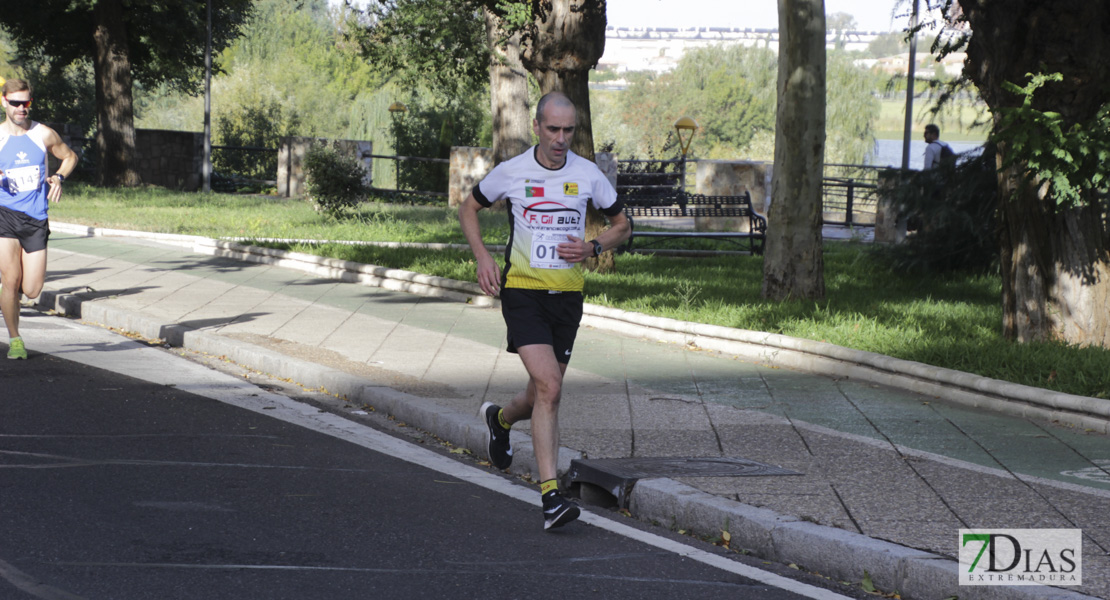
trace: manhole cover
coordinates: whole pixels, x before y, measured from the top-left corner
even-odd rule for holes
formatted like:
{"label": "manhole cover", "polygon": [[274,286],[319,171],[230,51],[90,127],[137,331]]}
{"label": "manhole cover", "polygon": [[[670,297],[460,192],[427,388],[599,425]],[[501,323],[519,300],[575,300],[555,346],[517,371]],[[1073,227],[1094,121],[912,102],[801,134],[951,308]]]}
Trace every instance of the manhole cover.
{"label": "manhole cover", "polygon": [[572,460],[569,477],[571,485],[586,483],[601,488],[614,496],[619,506],[627,508],[628,496],[638,479],[665,477],[735,477],[801,475],[797,472],[759,462],[737,458],[691,457],[647,457],[639,458]]}

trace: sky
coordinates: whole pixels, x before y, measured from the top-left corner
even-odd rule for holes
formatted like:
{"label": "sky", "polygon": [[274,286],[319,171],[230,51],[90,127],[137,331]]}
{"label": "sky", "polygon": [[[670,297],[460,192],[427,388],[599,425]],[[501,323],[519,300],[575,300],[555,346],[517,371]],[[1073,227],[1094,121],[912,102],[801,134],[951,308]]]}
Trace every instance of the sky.
{"label": "sky", "polygon": [[[607,0],[607,18],[609,27],[686,27],[705,26],[778,29],[778,0]],[[866,31],[894,31],[904,29],[909,17],[892,18],[892,13],[898,5],[897,14],[901,15],[910,12],[909,1],[887,0],[825,0],[826,15],[842,12],[852,15],[860,29]]]}

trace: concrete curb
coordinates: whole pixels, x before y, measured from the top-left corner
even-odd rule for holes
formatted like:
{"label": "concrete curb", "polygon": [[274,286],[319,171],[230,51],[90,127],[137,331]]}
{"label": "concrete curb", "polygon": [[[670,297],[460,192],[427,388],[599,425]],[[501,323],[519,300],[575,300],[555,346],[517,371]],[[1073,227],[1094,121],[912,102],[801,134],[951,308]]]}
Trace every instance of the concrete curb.
{"label": "concrete curb", "polygon": [[862,580],[865,571],[870,575],[875,586],[885,592],[899,591],[903,598],[933,599],[958,597],[962,600],[1078,600],[1092,597],[1063,589],[1039,586],[958,586],[958,562],[952,559],[832,527],[822,526],[712,495],[670,479],[646,479],[638,482],[632,490],[631,511],[641,519],[690,531],[698,535],[716,537],[726,530],[747,549],[761,558],[784,563],[794,563],[837,580],[856,582]]}
{"label": "concrete curb", "polygon": [[[640,520],[687,530],[703,536],[716,536],[727,528],[736,540],[759,557],[785,563],[793,563],[842,581],[861,581],[865,568],[879,590],[900,591],[903,598],[927,600],[957,596],[965,600],[1080,600],[1091,597],[1055,588],[1031,587],[957,587],[957,562],[947,558],[835,528],[822,526],[715,496],[670,479],[642,479],[633,487],[630,504],[632,513]],[[345,397],[351,404],[372,406],[403,422],[432,433],[479,456],[485,456],[486,434],[481,418],[441,407],[423,398],[400,392],[353,375],[284,355],[251,344],[174,324],[165,324],[137,312],[87,302],[75,295],[43,290],[37,305],[64,315],[137,334],[147,339],[161,339],[173,346],[226,359],[249,368],[291,379],[302,385]],[[537,471],[530,436],[513,431],[514,463],[509,472],[527,477]],[[558,469],[563,475],[569,470],[571,460],[583,458],[580,452],[560,447]]]}
{"label": "concrete curb", "polygon": [[[717,351],[762,364],[797,369],[835,377],[847,377],[878,384],[897,387],[968,406],[1016,416],[1057,422],[1110,435],[1110,400],[1065,394],[820,342],[767,333],[679,321],[589,304],[584,307],[583,325],[634,336]],[[280,266],[335,279],[489,307],[499,306],[499,301],[484,295],[477,284],[406,271],[193,236],[114,230],[52,222],[53,230],[79,235],[143,238],[189,246],[199,253]]]}
{"label": "concrete curb", "polygon": [[479,306],[491,307],[499,304],[496,300],[485,295],[477,284],[413,272],[294,252],[243,245],[237,243],[215,240],[203,240],[194,245],[194,250],[199,253],[288,268],[346,282],[362,284],[401,292],[462,302]]}

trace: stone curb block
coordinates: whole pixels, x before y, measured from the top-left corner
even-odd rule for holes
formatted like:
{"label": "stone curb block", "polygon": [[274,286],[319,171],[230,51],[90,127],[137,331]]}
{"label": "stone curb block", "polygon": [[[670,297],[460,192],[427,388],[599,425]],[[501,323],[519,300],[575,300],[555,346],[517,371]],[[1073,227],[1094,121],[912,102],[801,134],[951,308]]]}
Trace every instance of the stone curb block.
{"label": "stone curb block", "polygon": [[[1063,589],[1038,586],[958,586],[958,563],[952,559],[832,527],[822,526],[715,496],[671,479],[662,478],[638,480],[631,493],[630,511],[641,520],[655,522],[663,526],[690,531],[700,536],[717,537],[726,529],[731,533],[734,547],[747,549],[764,559],[798,564],[808,571],[819,573],[839,581],[860,582],[867,571],[876,587],[885,592],[899,591],[906,598],[933,599],[957,596],[962,600],[1079,600],[1091,597]],[[953,546],[958,542],[953,531]]]}
{"label": "stone curb block", "polygon": [[155,240],[182,246],[192,246],[210,239],[201,236],[145,232],[139,231],[110,229],[50,221],[50,228],[52,232],[91,237],[122,237]]}
{"label": "stone curb block", "polygon": [[395,291],[462,302],[479,306],[494,306],[494,299],[484,295],[477,285],[413,272],[299,253],[262,248],[212,240],[206,240],[195,245],[194,250],[199,253],[245,261],[288,268],[346,282],[362,284]]}

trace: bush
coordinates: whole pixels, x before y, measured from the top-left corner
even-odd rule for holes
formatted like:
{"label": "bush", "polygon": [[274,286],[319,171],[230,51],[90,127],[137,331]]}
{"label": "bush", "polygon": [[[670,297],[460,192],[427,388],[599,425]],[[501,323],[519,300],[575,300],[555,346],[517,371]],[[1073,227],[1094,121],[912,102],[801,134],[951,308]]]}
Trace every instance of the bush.
{"label": "bush", "polygon": [[[391,120],[391,134],[395,154],[401,156],[449,159],[451,146],[477,146],[481,124],[490,118],[481,112],[488,104],[481,104],[479,95],[471,98],[462,98],[445,106],[435,107],[426,105],[426,101],[416,98],[410,101],[406,118]],[[449,185],[449,165],[444,162],[403,160],[398,163],[396,189],[418,191],[447,192]]]}
{"label": "bush", "polygon": [[223,146],[265,149],[269,151],[237,149],[213,149],[213,170],[227,177],[240,177],[259,180],[276,180],[278,159],[277,150],[281,144],[282,138],[293,134],[301,124],[296,114],[292,113],[276,100],[255,99],[243,100],[250,103],[233,105],[222,111],[216,120],[214,136],[217,144]]}
{"label": "bush", "polygon": [[895,270],[939,273],[953,271],[986,272],[996,270],[999,264],[999,248],[997,211],[998,203],[997,180],[994,165],[995,149],[988,143],[982,154],[957,163],[953,161],[944,163],[932,170],[901,174],[896,170],[886,171],[880,176],[881,184],[901,217],[907,218],[914,230],[906,239],[905,243],[891,247],[875,247],[877,251],[887,256]]}
{"label": "bush", "polygon": [[343,153],[328,144],[314,144],[305,156],[306,196],[313,203],[316,210],[337,217],[341,216],[346,209],[356,207],[371,191],[364,181],[365,171],[361,162],[349,154]]}

